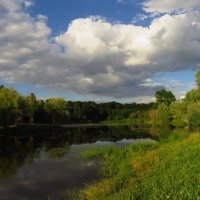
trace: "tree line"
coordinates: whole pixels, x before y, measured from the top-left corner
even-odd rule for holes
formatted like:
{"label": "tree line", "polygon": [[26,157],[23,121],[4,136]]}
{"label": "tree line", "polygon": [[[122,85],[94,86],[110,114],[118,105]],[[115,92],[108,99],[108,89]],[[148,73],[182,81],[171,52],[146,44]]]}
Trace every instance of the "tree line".
{"label": "tree line", "polygon": [[191,130],[199,130],[200,128],[200,70],[197,70],[195,75],[196,79],[196,88],[193,89],[186,93],[186,94],[184,98],[180,100],[176,100],[174,96],[170,91],[166,91],[162,90],[161,91],[157,91],[155,95],[156,97],[156,101],[157,105],[156,109],[152,109],[150,112],[151,124],[153,126],[170,126],[178,128],[188,127]]}
{"label": "tree line", "polygon": [[11,88],[0,86],[0,125],[5,126],[9,126],[14,124],[23,123],[38,123],[42,124],[69,123],[79,123],[98,122],[108,120],[115,120],[128,119],[131,113],[138,111],[138,110],[142,112],[152,107],[155,103],[147,104],[138,104],[134,103],[130,104],[123,104],[115,102],[102,103],[98,103],[90,101],[86,102],[76,101],[67,101],[63,98],[50,98],[46,100],[37,99],[33,93],[27,96],[23,96],[15,90]]}
{"label": "tree line", "polygon": [[200,126],[200,70],[197,70],[196,75],[196,79],[197,87],[193,89],[186,94],[185,98],[181,100],[177,100],[172,92],[164,89],[155,92],[156,102],[154,103],[143,104],[131,103],[123,104],[115,102],[102,103],[98,103],[90,101],[86,102],[76,101],[67,101],[63,98],[50,98],[46,100],[37,99],[33,93],[27,96],[23,96],[13,89],[0,86],[0,125],[5,126],[21,123],[38,123],[42,124],[69,123],[83,123],[109,121],[125,122],[137,127],[155,127],[159,126],[188,127],[192,129],[198,129]]}

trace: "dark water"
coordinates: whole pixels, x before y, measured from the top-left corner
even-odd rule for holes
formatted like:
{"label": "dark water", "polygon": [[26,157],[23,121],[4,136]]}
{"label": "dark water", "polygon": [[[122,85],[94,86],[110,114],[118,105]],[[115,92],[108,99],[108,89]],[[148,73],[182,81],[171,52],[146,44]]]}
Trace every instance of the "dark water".
{"label": "dark water", "polygon": [[91,127],[67,128],[60,130],[54,130],[54,129],[43,132],[40,132],[40,128],[32,133],[32,131],[28,129],[22,131],[16,130],[11,133],[5,134],[5,130],[0,136],[0,200],[44,200],[49,198],[50,196],[52,200],[60,200],[67,199],[66,196],[67,191],[83,188],[87,184],[91,183],[99,179],[98,172],[98,163],[95,161],[86,162],[78,159],[75,153],[76,148],[90,147],[90,145],[95,145],[99,146],[106,145],[126,145],[134,142],[139,139],[151,137],[146,130],[136,130],[126,126],[111,127]]}

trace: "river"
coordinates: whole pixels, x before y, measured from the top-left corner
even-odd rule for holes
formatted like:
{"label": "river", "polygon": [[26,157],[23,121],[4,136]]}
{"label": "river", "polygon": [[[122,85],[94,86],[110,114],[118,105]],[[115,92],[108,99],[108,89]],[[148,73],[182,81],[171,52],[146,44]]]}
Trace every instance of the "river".
{"label": "river", "polygon": [[3,200],[46,200],[45,199],[60,200],[66,199],[67,193],[73,190],[78,190],[82,188],[86,185],[92,183],[100,178],[98,174],[99,165],[97,161],[85,161],[78,159],[76,151],[85,148],[92,146],[116,145],[123,146],[135,142],[139,140],[142,141],[151,137],[147,130],[137,130],[128,126],[93,126],[89,127],[76,127],[66,128],[60,132],[53,129],[43,132],[38,129],[36,134],[30,133],[26,128],[26,133],[18,133],[17,131],[11,134],[0,133],[0,199]]}

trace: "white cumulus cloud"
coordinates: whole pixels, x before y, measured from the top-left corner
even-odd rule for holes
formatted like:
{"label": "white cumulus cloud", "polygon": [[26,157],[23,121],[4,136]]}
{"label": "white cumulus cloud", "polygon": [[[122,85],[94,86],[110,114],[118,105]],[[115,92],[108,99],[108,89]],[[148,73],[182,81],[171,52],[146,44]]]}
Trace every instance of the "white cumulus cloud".
{"label": "white cumulus cloud", "polygon": [[200,7],[200,1],[198,0],[147,0],[147,1],[143,3],[145,11],[150,12],[167,13],[171,13],[177,11],[185,11],[193,9],[199,9]]}
{"label": "white cumulus cloud", "polygon": [[35,85],[71,91],[81,94],[120,98],[135,97],[152,95],[160,86],[146,81],[151,79],[157,72],[174,71],[198,66],[200,62],[200,17],[198,12],[190,11],[182,13],[168,14],[155,18],[148,27],[137,26],[132,24],[111,23],[100,17],[90,17],[77,19],[73,20],[63,33],[54,37],[51,36],[51,29],[46,25],[47,17],[42,15],[31,17],[24,6],[25,0],[18,1],[16,0],[0,0],[0,7],[5,11],[0,13],[0,79],[12,82],[17,82],[30,83]]}

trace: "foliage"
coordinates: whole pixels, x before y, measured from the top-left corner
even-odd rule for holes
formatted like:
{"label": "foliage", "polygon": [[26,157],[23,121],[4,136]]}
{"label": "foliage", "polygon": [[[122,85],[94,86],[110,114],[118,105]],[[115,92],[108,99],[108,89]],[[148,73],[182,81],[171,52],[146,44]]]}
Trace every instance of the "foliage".
{"label": "foliage", "polygon": [[44,108],[47,114],[51,117],[53,124],[56,122],[57,122],[63,118],[63,117],[67,117],[67,102],[62,98],[52,98],[48,99],[45,103]]}
{"label": "foliage", "polygon": [[152,127],[156,127],[157,125],[157,120],[156,122],[157,114],[157,110],[155,109],[151,109],[150,111],[149,109],[148,116],[149,117],[148,124]]}
{"label": "foliage", "polygon": [[195,74],[196,79],[196,83],[199,89],[200,87],[200,69],[198,69]]}
{"label": "foliage", "polygon": [[171,103],[170,108],[170,112],[172,117],[172,121],[171,124],[175,127],[185,127],[187,123],[187,104],[183,102],[175,102]]}
{"label": "foliage", "polygon": [[25,109],[26,115],[28,115],[30,123],[32,123],[34,120],[34,116],[37,106],[37,101],[35,96],[32,92],[30,95],[25,97]]}
{"label": "foliage", "polygon": [[200,101],[200,89],[192,89],[191,91],[187,92],[186,96],[185,97],[184,101],[188,103],[196,102]]}
{"label": "foliage", "polygon": [[[7,88],[3,86],[0,86],[1,98],[2,105],[0,107],[0,124],[5,126],[15,124],[19,121],[24,123],[31,122],[42,124],[47,123],[94,123],[99,122],[115,124],[130,124],[137,128],[141,128],[161,126],[188,127],[188,126],[193,129],[197,129],[200,125],[198,121],[198,110],[194,108],[200,101],[200,89],[198,83],[200,75],[200,70],[198,70],[196,74],[196,80],[198,87],[188,92],[183,100],[178,101],[177,102],[173,93],[164,89],[160,90],[155,93],[156,103],[141,104],[133,103],[122,104],[117,102],[99,103],[90,101],[86,102],[76,101],[74,102],[70,101],[66,101],[62,98],[50,98],[45,101],[41,100],[37,100],[33,93],[25,97],[22,96],[12,89]],[[5,109],[5,105],[8,105],[7,109]]]}
{"label": "foliage", "polygon": [[147,112],[143,111],[137,111],[133,112],[130,116],[131,121],[132,119],[132,125],[136,127],[145,127],[149,124],[146,123],[149,121],[148,117],[149,117]]}
{"label": "foliage", "polygon": [[20,100],[20,96],[15,90],[3,87],[1,87],[0,90],[0,114],[1,124],[3,124],[5,126],[9,125],[9,124],[17,122],[18,118],[19,120],[20,112],[19,106]]}
{"label": "foliage", "polygon": [[158,104],[163,103],[168,106],[173,102],[177,100],[176,99],[174,95],[171,91],[168,91],[164,89],[156,91],[155,95],[156,99],[156,103]]}
{"label": "foliage", "polygon": [[170,114],[169,107],[164,103],[160,103],[158,106],[156,118],[157,118],[157,122],[158,126],[169,126],[170,124]]}
{"label": "foliage", "polygon": [[196,103],[193,103],[189,104],[187,109],[188,115],[187,114],[188,118],[188,125],[191,130],[199,130],[200,126],[200,102]]}
{"label": "foliage", "polygon": [[[108,123],[132,124],[137,127],[147,126],[148,122],[148,110],[154,108],[154,103],[144,104],[138,104],[134,103],[128,104],[121,104],[116,102],[100,103],[90,102],[92,101],[84,102],[78,101],[74,102],[70,101],[66,101],[62,98],[51,98],[44,101],[36,98],[32,92],[30,95],[24,97],[20,95],[16,92],[19,96],[19,100],[17,103],[17,113],[8,111],[10,110],[5,111],[1,110],[1,112],[7,112],[1,116],[8,116],[13,119],[11,120],[8,119],[10,125],[15,123],[15,121],[20,121],[25,123],[29,122],[40,123],[40,124],[47,123],[84,123],[99,122],[103,121]],[[1,85],[2,91],[12,90]],[[2,125],[7,119],[2,117],[0,121]]]}

